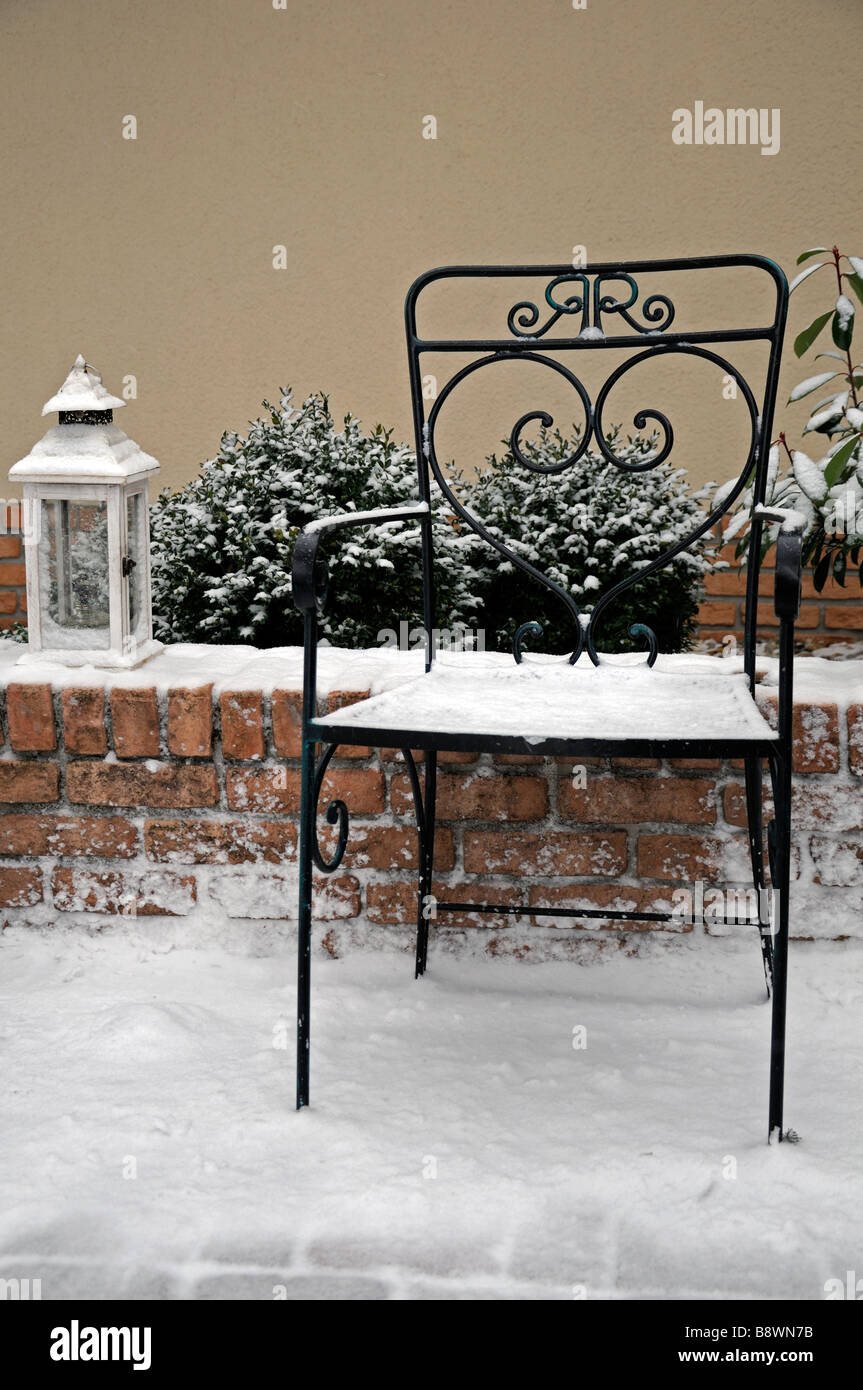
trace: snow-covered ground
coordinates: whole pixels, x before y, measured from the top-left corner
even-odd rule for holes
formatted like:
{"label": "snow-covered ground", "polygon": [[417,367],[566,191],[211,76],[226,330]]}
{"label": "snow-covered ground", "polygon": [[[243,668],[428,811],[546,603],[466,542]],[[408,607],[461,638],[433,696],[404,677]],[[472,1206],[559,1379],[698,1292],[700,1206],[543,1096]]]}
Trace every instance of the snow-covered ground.
{"label": "snow-covered ground", "polygon": [[366,942],[337,959],[315,952],[311,1110],[293,1111],[295,945],[281,926],[192,941],[187,925],[167,922],[85,934],[81,929],[7,929],[2,938],[2,1172],[0,1176],[0,1278],[41,1278],[42,1297],[429,1298],[717,1297],[822,1299],[825,1281],[863,1268],[863,1109],[863,944],[792,943],[786,1121],[803,1137],[799,1145],[765,1145],[769,1020],[755,939],[645,941],[639,957],[587,947],[586,959],[530,964],[432,948],[429,975],[415,983],[409,955]]}

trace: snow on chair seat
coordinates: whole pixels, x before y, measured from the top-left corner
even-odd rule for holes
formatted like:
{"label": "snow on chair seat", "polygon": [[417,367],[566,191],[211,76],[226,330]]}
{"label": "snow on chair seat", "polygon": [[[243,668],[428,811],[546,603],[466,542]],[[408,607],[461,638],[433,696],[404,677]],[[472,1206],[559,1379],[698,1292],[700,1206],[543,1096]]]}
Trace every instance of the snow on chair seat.
{"label": "snow on chair seat", "polygon": [[[772,1007],[768,1134],[783,1139],[783,1114],[787,951],[789,916],[792,719],[794,625],[800,602],[802,542],[799,517],[768,512],[762,507],[789,290],[781,269],[762,255],[727,256],[572,266],[444,267],[421,276],[408,291],[405,314],[417,459],[418,498],[393,508],[323,517],[302,531],[293,554],[293,598],[305,619],[299,882],[297,1107],[309,1104],[312,903],[313,869],[331,874],[342,861],[349,837],[350,809],[341,799],[329,802],[325,818],[338,829],[335,848],[327,858],[317,834],[318,804],[327,768],[339,743],[400,748],[412,790],[418,842],[416,976],[427,968],[435,847],[437,753],[444,750],[743,758],[751,867],[759,903],[769,880],[779,904],[777,919],[756,923]],[[452,454],[445,436],[454,397],[467,398],[496,373],[509,372],[510,383],[493,398],[507,410],[507,468],[557,476],[588,460],[591,439],[607,466],[632,475],[655,469],[671,455],[676,440],[671,414],[643,402],[651,366],[660,365],[664,391],[680,392],[682,362],[722,375],[715,388],[733,381],[748,438],[734,466],[738,471],[694,529],[649,561],[630,557],[631,572],[594,598],[588,613],[558,581],[554,553],[542,565],[468,509],[445,462]],[[402,522],[422,538],[423,628],[428,642],[425,674],[320,718],[317,713],[319,617],[328,598],[327,539],[337,530]],[[721,661],[661,653],[649,623],[634,622],[628,631],[650,649],[633,657],[603,653],[603,625],[619,599],[715,529],[747,489],[751,489],[749,564],[742,675],[724,669]],[[519,623],[511,657],[492,652],[436,653],[432,634],[441,629],[435,603],[432,501],[436,489],[460,535],[472,532],[501,557],[506,575],[519,573],[555,597],[571,647],[556,657],[521,652],[524,637],[542,632],[533,620]],[[778,726],[771,730],[754,701],[759,579],[764,525],[778,522],[774,606],[779,622]],[[554,388],[579,416],[570,453],[547,465],[525,440],[531,428],[554,426],[547,395]],[[609,395],[622,382],[636,430],[655,429],[650,446],[637,463],[617,444],[606,414]],[[554,914],[555,908],[436,900],[438,924],[449,912]],[[483,336],[441,336],[441,325],[478,313],[488,289],[491,330]],[[745,347],[748,371],[753,344],[767,361],[753,388],[740,363]],[[755,320],[743,328],[723,323],[731,304],[746,302]],[[770,771],[775,815],[762,825],[763,762]],[[704,281],[715,287],[716,323],[703,322]],[[455,289],[458,297],[449,319],[433,295]],[[729,275],[748,278],[753,291],[728,295]],[[515,420],[514,375],[528,407]],[[417,328],[420,299],[430,327],[424,337]],[[488,422],[475,403],[470,408],[475,429]],[[640,923],[637,910],[605,914]],[[760,318],[757,285],[770,291]],[[431,378],[437,386],[430,401],[423,385]],[[424,750],[421,770],[413,751]]]}
{"label": "snow on chair seat", "polygon": [[465,652],[438,656],[429,673],[316,720],[316,727],[330,730],[340,742],[394,743],[429,734],[438,748],[443,740],[471,750],[511,745],[519,752],[565,752],[581,742],[644,745],[646,739],[689,744],[719,738],[730,743],[770,743],[777,736],[760,713],[742,673],[722,674],[720,660],[710,658],[700,667],[685,658],[663,670],[648,669],[642,657],[604,658],[598,667],[535,656],[517,666],[502,654]]}

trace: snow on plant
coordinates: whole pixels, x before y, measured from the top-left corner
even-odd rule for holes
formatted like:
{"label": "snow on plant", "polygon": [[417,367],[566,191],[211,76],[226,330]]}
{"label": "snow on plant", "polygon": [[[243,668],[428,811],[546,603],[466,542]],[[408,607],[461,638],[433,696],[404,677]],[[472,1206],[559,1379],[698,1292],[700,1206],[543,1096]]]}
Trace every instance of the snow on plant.
{"label": "snow on plant", "polygon": [[[821,591],[830,573],[843,586],[849,562],[858,566],[859,583],[863,584],[863,564],[860,560],[863,532],[863,417],[860,394],[863,389],[863,364],[854,365],[851,350],[856,314],[848,289],[863,303],[863,258],[847,255],[833,248],[812,248],[798,256],[798,266],[818,255],[829,256],[800,272],[790,285],[791,293],[822,268],[834,272],[837,296],[833,307],[819,314],[795,339],[794,350],[798,359],[810,350],[829,323],[834,347],[817,353],[814,360],[825,359],[840,365],[811,375],[791,390],[789,404],[805,399],[826,387],[829,393],[812,404],[802,435],[822,436],[830,443],[822,458],[815,460],[802,450],[791,450],[782,431],[770,451],[766,504],[802,511],[807,520],[802,562],[812,566],[814,587]],[[751,488],[743,496],[727,536],[740,534],[737,551],[742,557],[748,550],[749,534],[743,532],[753,500]],[[761,550],[765,553],[775,542],[779,525],[766,526]],[[780,474],[780,449],[785,451],[789,471]]]}
{"label": "snow on plant", "polygon": [[[484,522],[490,533],[569,592],[584,614],[589,614],[602,594],[691,534],[704,519],[701,503],[708,490],[689,492],[684,471],[664,463],[642,473],[627,472],[610,463],[597,452],[587,451],[573,467],[553,475],[523,469],[509,449],[500,457],[492,455],[465,498],[471,512]],[[694,633],[700,581],[713,564],[703,537],[662,568],[635,584],[606,608],[597,628],[598,649],[628,651],[644,645],[628,633],[631,623],[644,622],[655,631],[661,651],[684,650]],[[560,649],[574,646],[571,619],[558,597],[483,544],[483,566],[479,581],[488,646],[509,647],[517,626],[534,619],[543,625],[542,647]],[[523,447],[533,461],[546,467],[566,458],[580,439],[577,425],[568,439],[559,430],[542,428],[533,445]],[[656,449],[656,437],[620,439],[618,427],[607,435],[608,444],[625,463],[644,463]]]}
{"label": "snow on plant", "polygon": [[[174,495],[164,491],[151,509],[154,629],[163,641],[250,642],[265,647],[301,641],[302,620],[292,601],[291,556],[300,527],[321,516],[403,504],[418,495],[414,453],[378,424],[367,435],[350,413],[338,431],[324,395],[312,395],[295,408],[289,388],[282,390],[278,407],[264,401],[268,414],[252,423],[245,439],[235,432],[224,433],[218,456],[203,465],[197,477]],[[390,522],[335,533],[327,543],[332,600],[321,621],[322,634],[337,645],[372,646],[382,625],[422,620],[421,537],[419,523]],[[451,622],[473,622],[470,567],[461,562],[466,539],[453,527],[445,500],[438,494],[432,504],[437,586],[440,609]]]}

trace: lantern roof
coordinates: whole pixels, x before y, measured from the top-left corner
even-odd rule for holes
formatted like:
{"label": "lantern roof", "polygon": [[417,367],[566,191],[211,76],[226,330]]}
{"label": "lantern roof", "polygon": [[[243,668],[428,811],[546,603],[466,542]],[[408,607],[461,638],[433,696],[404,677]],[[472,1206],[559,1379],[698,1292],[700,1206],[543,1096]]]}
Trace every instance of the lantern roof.
{"label": "lantern roof", "polygon": [[159,472],[160,466],[156,459],[142,451],[137,444],[114,424],[101,425],[63,424],[50,429],[25,458],[15,463],[9,471],[10,480],[63,484],[86,483],[124,483]]}
{"label": "lantern roof", "polygon": [[86,362],[84,357],[79,353],[64,382],[55,395],[46,402],[41,412],[43,416],[56,411],[107,411],[124,407],[125,401],[110,394],[103,385],[101,374]]}
{"label": "lantern roof", "polygon": [[[72,419],[63,421],[47,431],[26,457],[15,463],[8,475],[14,481],[61,485],[112,483],[126,483],[158,473],[160,466],[156,459],[145,453],[112,422],[108,413],[126,403],[112,395],[104,388],[100,374],[79,354],[63,385],[44,407],[42,414],[54,411],[73,414]],[[79,411],[85,418],[73,418]]]}

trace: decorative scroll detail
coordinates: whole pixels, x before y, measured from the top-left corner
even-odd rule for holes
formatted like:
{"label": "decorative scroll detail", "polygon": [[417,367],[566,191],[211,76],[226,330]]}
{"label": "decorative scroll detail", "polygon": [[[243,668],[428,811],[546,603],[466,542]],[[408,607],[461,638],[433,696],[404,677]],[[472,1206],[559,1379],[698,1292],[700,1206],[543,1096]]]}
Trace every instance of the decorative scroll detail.
{"label": "decorative scroll detail", "polygon": [[[583,273],[560,275],[550,282],[545,291],[545,299],[554,312],[542,327],[537,327],[540,315],[539,307],[531,301],[520,301],[511,308],[507,317],[507,322],[510,332],[516,337],[534,339],[541,337],[564,315],[582,313],[581,332],[589,326],[589,281]],[[555,297],[554,292],[559,285],[579,283],[582,289],[580,294],[570,296],[561,303]]]}
{"label": "decorative scroll detail", "polygon": [[[577,641],[568,661],[575,664],[585,647],[594,666],[600,664],[594,639],[605,609],[624,591],[667,564],[705,534],[728,512],[744,489],[759,452],[760,424],[757,405],[747,380],[721,355],[691,343],[657,343],[625,361],[612,372],[599,391],[594,406],[581,380],[559,361],[535,351],[499,351],[481,358],[460,369],[441,390],[428,416],[426,459],[439,487],[456,514],[476,533],[507,560],[560,597],[572,617]],[[635,413],[632,423],[641,431],[650,419],[660,425],[663,442],[647,460],[634,464],[618,458],[604,436],[603,413],[610,391],[624,375],[642,362],[671,353],[699,357],[717,366],[736,382],[750,415],[751,436],[747,457],[735,485],[699,526],[643,568],[624,578],[600,597],[584,627],[572,595],[486,529],[482,522],[465,508],[453,492],[437,461],[434,439],[440,411],[452,391],[473,372],[496,362],[525,359],[552,368],[568,382],[580,399],[585,413],[585,428],[577,446],[570,455],[552,465],[537,464],[522,449],[519,437],[527,424],[536,420],[549,429],[555,419],[545,410],[526,412],[514,425],[509,440],[514,459],[534,472],[557,475],[574,466],[586,453],[593,437],[604,460],[623,471],[636,474],[656,468],[671,454],[675,434],[666,414],[648,406]],[[630,636],[645,638],[649,649],[647,664],[652,667],[657,657],[657,638],[648,625],[637,621],[630,629]],[[529,622],[519,626],[513,641],[514,660],[521,664],[523,637],[542,634],[540,624]],[[619,312],[630,307],[631,299]]]}
{"label": "decorative scroll detail", "polygon": [[338,841],[331,860],[325,859],[321,850],[317,829],[318,806],[324,775],[338,744],[330,744],[319,760],[315,774],[313,798],[313,824],[314,828],[312,852],[315,865],[321,872],[329,874],[335,871],[342,862],[346,848],[349,830],[349,813],[346,805],[340,798],[329,802],[326,813],[326,819],[329,824],[339,826]]}
{"label": "decorative scroll detail", "polygon": [[[645,299],[641,310],[647,325],[640,323],[627,311],[635,305],[639,295],[639,289],[636,280],[628,274],[622,273],[608,277],[597,276],[594,282],[594,327],[603,331],[602,315],[606,313],[618,313],[634,331],[644,334],[664,332],[671,324],[675,315],[674,305],[666,295],[654,294]],[[602,286],[610,281],[625,281],[630,289],[630,298],[624,302],[611,295],[602,295]]]}
{"label": "decorative scroll detail", "polygon": [[[658,450],[640,463],[628,463],[615,454],[606,441],[602,413],[609,393],[624,374],[643,361],[655,359],[661,354],[658,348],[648,349],[618,366],[607,379],[598,394],[593,412],[594,426],[594,435],[598,449],[605,459],[624,472],[637,473],[651,470],[659,466],[671,453],[674,441],[673,427],[665,414],[650,407],[637,412],[633,418],[633,423],[638,430],[644,430],[649,419],[659,424],[663,432],[663,442]],[[670,348],[663,351],[698,352],[693,348]]]}
{"label": "decorative scroll detail", "polygon": [[[435,431],[440,411],[453,390],[473,372],[491,364],[510,359],[507,354],[496,353],[479,359],[459,370],[445,385],[436,398],[427,422],[426,458],[437,484],[457,515],[477,534],[506,559],[559,597],[572,617],[578,641],[569,659],[574,664],[584,647],[584,633],[578,607],[570,594],[558,584],[491,534],[478,518],[465,508],[450,486],[438,462],[435,447]],[[586,423],[581,442],[570,456],[551,467],[533,465],[518,446],[518,435],[529,420],[540,419],[547,427],[553,425],[553,417],[544,411],[529,412],[517,421],[510,436],[510,443],[515,457],[526,466],[540,473],[561,473],[576,463],[588,449],[593,428],[593,417],[589,397],[583,385],[568,368],[556,360],[534,352],[512,354],[519,361],[530,360],[550,367],[561,375],[576,391],[585,407]]]}
{"label": "decorative scroll detail", "polygon": [[[518,301],[507,313],[507,326],[514,337],[531,340],[541,338],[565,315],[582,314],[579,330],[573,336],[587,339],[605,337],[603,315],[617,314],[634,331],[640,334],[661,333],[668,329],[675,317],[675,306],[668,296],[657,293],[648,296],[641,305],[642,323],[629,312],[636,304],[640,291],[634,277],[622,271],[616,274],[594,277],[592,298],[592,322],[590,284],[588,276],[579,272],[561,275],[550,281],[545,291],[545,301],[554,312],[540,327],[540,308],[532,300]],[[629,287],[629,298],[622,299],[610,293],[603,294],[603,286],[623,281]],[[581,292],[560,300],[555,293],[558,287],[578,283]]]}
{"label": "decorative scroll detail", "polygon": [[520,625],[515,634],[513,640],[513,656],[516,664],[521,664],[523,660],[523,656],[521,646],[524,636],[531,634],[541,638],[543,631],[542,625],[536,621],[529,621]]}

